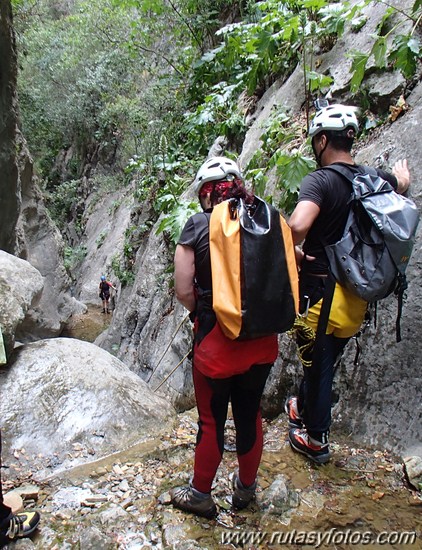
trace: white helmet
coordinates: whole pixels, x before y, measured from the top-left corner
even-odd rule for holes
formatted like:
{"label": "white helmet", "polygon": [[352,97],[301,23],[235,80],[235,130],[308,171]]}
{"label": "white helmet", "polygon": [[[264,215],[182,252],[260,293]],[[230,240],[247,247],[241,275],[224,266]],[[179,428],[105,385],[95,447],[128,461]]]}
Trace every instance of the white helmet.
{"label": "white helmet", "polygon": [[234,161],[226,157],[213,157],[204,162],[204,163],[200,168],[194,181],[194,190],[198,195],[202,187],[206,182],[222,180],[228,176],[232,175],[242,179],[240,169]]}
{"label": "white helmet", "polygon": [[312,137],[324,130],[341,131],[350,126],[357,132],[359,127],[356,115],[356,108],[339,104],[334,104],[323,108],[317,112],[309,127],[308,135]]}

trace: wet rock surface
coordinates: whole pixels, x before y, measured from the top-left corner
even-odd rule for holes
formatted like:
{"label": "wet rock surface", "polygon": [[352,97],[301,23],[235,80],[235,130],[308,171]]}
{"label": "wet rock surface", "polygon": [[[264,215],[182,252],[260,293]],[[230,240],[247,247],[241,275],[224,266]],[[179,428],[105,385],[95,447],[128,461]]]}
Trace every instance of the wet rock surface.
{"label": "wet rock surface", "polygon": [[[166,435],[124,452],[74,469],[41,482],[37,481],[37,473],[17,455],[5,464],[6,489],[14,489],[25,497],[25,507],[39,509],[43,521],[32,539],[8,544],[9,549],[62,550],[66,549],[131,550],[148,548],[209,549],[242,547],[247,548],[316,548],[349,548],[346,538],[356,541],[361,537],[390,536],[390,543],[383,547],[402,549],[406,547],[397,538],[404,532],[414,533],[411,548],[422,548],[421,529],[422,498],[420,494],[407,485],[400,460],[386,452],[351,447],[344,441],[334,439],[332,445],[334,456],[330,463],[321,467],[314,466],[301,456],[293,453],[287,442],[287,424],[285,415],[265,424],[265,448],[260,468],[256,501],[243,511],[234,511],[231,507],[231,478],[237,466],[236,453],[227,450],[216,477],[213,493],[218,509],[216,520],[206,520],[174,509],[170,503],[168,492],[171,487],[188,483],[192,473],[196,426],[196,409],[179,416],[177,425]],[[226,447],[231,450],[234,433],[233,424],[229,418]],[[317,537],[318,533],[327,540],[317,542],[306,537]]]}
{"label": "wet rock surface", "polygon": [[2,451],[5,457],[12,455],[16,456],[32,467],[36,466],[44,478],[56,473],[60,470],[96,460],[115,452],[167,432],[176,414],[168,401],[151,390],[148,385],[111,354],[91,343],[69,338],[56,338],[43,340],[21,346],[15,350],[8,364],[0,369],[0,412],[2,435]]}

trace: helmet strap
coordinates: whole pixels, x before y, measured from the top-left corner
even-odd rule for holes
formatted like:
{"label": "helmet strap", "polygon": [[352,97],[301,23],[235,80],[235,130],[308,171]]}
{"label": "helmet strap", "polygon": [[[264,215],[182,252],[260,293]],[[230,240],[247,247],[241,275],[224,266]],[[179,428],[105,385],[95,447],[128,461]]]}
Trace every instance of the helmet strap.
{"label": "helmet strap", "polygon": [[328,145],[329,141],[328,135],[327,134],[323,134],[326,136],[326,141],[325,145],[322,149],[319,154],[317,152],[314,144],[314,140],[311,142],[314,155],[318,166],[321,167],[322,167],[322,156]]}

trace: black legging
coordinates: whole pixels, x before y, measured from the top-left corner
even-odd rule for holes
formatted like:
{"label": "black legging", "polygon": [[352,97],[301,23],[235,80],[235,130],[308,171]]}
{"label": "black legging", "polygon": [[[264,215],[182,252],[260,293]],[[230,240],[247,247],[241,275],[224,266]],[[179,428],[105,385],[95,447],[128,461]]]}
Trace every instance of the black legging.
{"label": "black legging", "polygon": [[232,404],[233,418],[236,430],[236,445],[239,467],[239,476],[242,483],[247,486],[252,485],[255,481],[262,453],[263,441],[260,401],[272,364],[253,365],[246,373],[223,379],[212,379],[205,376],[194,367],[193,372],[196,399],[199,416],[197,440],[195,452],[195,460],[193,486],[198,490],[205,493],[209,493],[217,470],[222,458],[224,447],[224,430],[230,399]]}
{"label": "black legging", "polygon": [[[303,418],[309,435],[315,439],[324,443],[328,442],[328,438],[331,422],[331,395],[336,361],[350,338],[338,338],[333,335],[324,334],[323,339],[322,350],[317,358],[313,358],[311,366],[304,368],[304,375],[299,393],[299,400],[298,404],[299,410],[303,411]],[[302,343],[299,338],[298,345]]]}

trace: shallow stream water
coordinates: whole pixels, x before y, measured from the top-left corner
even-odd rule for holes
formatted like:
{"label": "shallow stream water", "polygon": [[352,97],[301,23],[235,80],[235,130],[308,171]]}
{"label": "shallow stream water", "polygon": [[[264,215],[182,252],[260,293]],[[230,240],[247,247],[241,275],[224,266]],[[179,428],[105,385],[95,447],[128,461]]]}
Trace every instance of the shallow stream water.
{"label": "shallow stream water", "polygon": [[[242,548],[250,549],[285,548],[293,549],[324,548],[336,549],[365,548],[422,549],[422,495],[407,485],[400,459],[381,449],[357,448],[333,429],[331,448],[334,454],[332,461],[324,466],[316,466],[300,455],[293,453],[287,441],[287,420],[285,415],[264,423],[264,451],[259,471],[257,499],[241,512],[231,509],[231,478],[237,466],[236,455],[233,450],[234,428],[230,417],[227,423],[226,451],[216,477],[213,492],[219,513],[215,520],[206,520],[174,509],[170,503],[168,492],[174,486],[188,483],[192,475],[196,428],[196,409],[178,415],[177,422],[160,438],[142,443],[130,449],[38,482],[36,470],[28,473],[29,464],[9,464],[9,486],[34,482],[39,484],[39,498],[32,503],[42,514],[42,525],[33,538],[33,548],[40,550],[134,550],[150,548],[180,550]],[[73,321],[67,335],[93,341],[107,326],[111,317],[103,316],[100,309],[90,309],[87,314]],[[280,485],[274,497],[268,498],[276,483]]]}
{"label": "shallow stream water", "polygon": [[62,337],[67,337],[74,338],[89,342],[94,342],[98,335],[105,330],[110,325],[113,313],[102,313],[102,307],[100,306],[89,305],[86,313],[73,316],[61,334]]}

